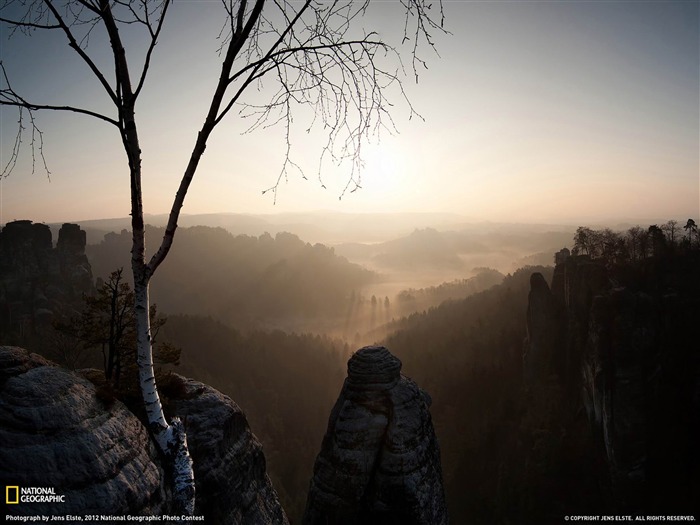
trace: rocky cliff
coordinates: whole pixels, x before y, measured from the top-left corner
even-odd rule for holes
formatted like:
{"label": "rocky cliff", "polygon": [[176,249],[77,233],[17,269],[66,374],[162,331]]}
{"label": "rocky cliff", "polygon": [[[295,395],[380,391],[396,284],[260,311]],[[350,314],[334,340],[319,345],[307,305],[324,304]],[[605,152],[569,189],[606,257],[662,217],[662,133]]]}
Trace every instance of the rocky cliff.
{"label": "rocky cliff", "polygon": [[21,504],[6,508],[6,513],[23,515],[88,514],[158,514],[167,510],[165,494],[158,457],[144,426],[118,401],[107,406],[96,396],[94,386],[88,381],[18,347],[0,347],[0,484],[24,487],[52,487],[58,495],[65,495],[65,503],[43,503]]}
{"label": "rocky cliff", "polygon": [[[119,401],[99,394],[92,383],[76,374],[63,369],[36,355],[16,347],[0,347],[0,484],[13,486],[53,488],[56,494],[65,496],[65,503],[24,503],[6,507],[6,513],[16,515],[64,515],[71,514],[150,515],[169,514],[168,492],[160,457],[140,420]],[[197,478],[197,514],[205,516],[206,523],[260,525],[289,523],[265,472],[265,463],[260,444],[251,432],[241,411],[229,398],[201,383],[174,376],[163,390],[169,398],[168,411],[184,417]]]}
{"label": "rocky cliff", "polygon": [[356,352],[348,362],[348,375],[331,415],[320,453],[316,461],[303,521],[306,525],[327,524],[423,524],[437,525],[449,523],[443,488],[439,449],[429,410],[430,397],[411,380],[400,373],[402,363],[384,347],[366,347]]}
{"label": "rocky cliff", "polygon": [[551,291],[540,277],[533,276],[527,317],[528,335],[526,342],[525,379],[531,390],[541,389],[554,376],[563,393],[561,404],[570,412],[582,408],[587,416],[600,466],[598,473],[599,483],[611,511],[625,513],[697,512],[700,491],[700,455],[696,446],[700,439],[700,357],[694,323],[700,315],[700,284],[696,254],[649,260],[624,267],[607,266],[583,256],[567,258],[556,265]]}
{"label": "rocky cliff", "polygon": [[205,384],[173,374],[163,390],[167,397],[165,408],[167,415],[181,417],[187,422],[188,442],[194,465],[197,496],[195,513],[204,516],[205,522],[219,525],[258,524],[287,525],[288,521],[266,471],[266,464],[261,444],[251,431],[244,413],[231,399]]}
{"label": "rocky cliff", "polygon": [[527,335],[523,363],[523,371],[526,384],[540,381],[551,374],[560,374],[562,370],[562,363],[560,347],[562,343],[562,327],[561,323],[562,309],[556,300],[545,279],[541,273],[537,272],[530,276],[530,291],[528,297],[527,320]]}
{"label": "rocky cliff", "polygon": [[50,324],[58,314],[73,310],[79,305],[83,293],[91,293],[94,288],[91,268],[85,253],[85,233],[78,225],[66,223],[60,228],[57,244],[54,249],[51,231],[47,225],[35,224],[27,220],[9,222],[0,232],[0,339],[4,342],[28,342],[34,334]]}

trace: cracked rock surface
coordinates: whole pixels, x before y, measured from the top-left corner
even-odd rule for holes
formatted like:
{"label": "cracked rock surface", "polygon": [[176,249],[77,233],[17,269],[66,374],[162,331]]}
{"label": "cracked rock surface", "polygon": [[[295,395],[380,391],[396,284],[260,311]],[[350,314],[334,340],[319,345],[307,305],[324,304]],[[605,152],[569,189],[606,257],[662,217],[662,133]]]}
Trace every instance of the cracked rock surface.
{"label": "cracked rock surface", "polygon": [[443,488],[439,449],[429,410],[430,397],[409,378],[400,374],[401,362],[384,347],[370,346],[358,350],[348,362],[348,374],[337,402],[332,411],[321,451],[316,461],[303,521],[307,525],[326,524],[424,524],[437,525],[449,523]]}

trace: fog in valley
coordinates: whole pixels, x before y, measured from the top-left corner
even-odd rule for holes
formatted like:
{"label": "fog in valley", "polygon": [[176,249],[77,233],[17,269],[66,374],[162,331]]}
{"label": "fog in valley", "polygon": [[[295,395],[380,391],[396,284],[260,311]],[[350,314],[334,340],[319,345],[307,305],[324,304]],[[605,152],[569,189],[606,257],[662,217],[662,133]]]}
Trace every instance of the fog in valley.
{"label": "fog in valley", "polygon": [[[616,410],[652,410],[656,417],[636,420],[626,440],[647,428],[653,461],[687,465],[688,471],[664,470],[647,482],[657,496],[643,503],[650,509],[661,509],[673,497],[686,512],[693,512],[693,485],[687,481],[698,465],[684,462],[692,440],[671,444],[677,436],[692,436],[692,421],[685,418],[695,376],[692,329],[700,283],[697,272],[700,243],[696,221],[676,219],[649,225],[561,225],[472,222],[453,215],[345,215],[321,214],[262,216],[209,215],[187,217],[171,253],[151,285],[155,364],[167,400],[174,372],[207,383],[232,398],[241,407],[263,447],[270,477],[290,520],[297,523],[303,515],[315,461],[352,354],[365,345],[384,344],[403,362],[402,371],[430,394],[432,420],[439,439],[447,504],[454,522],[495,523],[593,509],[603,512],[616,507],[599,488],[608,475],[600,471],[596,427],[590,428],[580,391],[607,396],[587,381],[598,344],[674,346],[662,363],[666,375],[657,377],[653,405],[619,401]],[[127,219],[86,221],[84,225],[52,225],[55,248],[51,248],[50,226],[23,221],[10,223],[0,234],[3,315],[0,330],[4,342],[30,348],[70,369],[109,369],[112,340],[121,353],[114,396],[135,408],[140,402],[134,364],[133,295],[129,272],[131,237]],[[115,304],[122,313],[118,341],[108,329]],[[622,356],[644,356],[656,363],[651,347],[643,353],[619,354],[620,373],[632,374]],[[153,244],[164,232],[156,216],[146,231]],[[618,306],[597,311],[609,293]],[[552,482],[567,488],[556,493],[552,511]],[[661,434],[657,419],[677,430]],[[607,329],[612,336],[586,335]]]}
{"label": "fog in valley", "polygon": [[[659,279],[684,283],[683,298],[700,286],[692,269],[697,253],[694,223],[675,220],[644,226],[628,224],[586,226],[474,222],[456,215],[342,214],[186,216],[171,253],[151,285],[151,299],[164,323],[157,328],[156,343],[179,351],[178,358],[162,359],[156,345],[160,374],[170,370],[203,381],[232,397],[244,410],[254,432],[263,444],[270,476],[292,521],[302,518],[313,465],[333,407],[346,374],[346,361],[360,346],[383,343],[404,362],[402,370],[432,396],[432,417],[440,442],[447,499],[452,517],[458,522],[469,519],[480,523],[547,515],[552,479],[572,485],[556,497],[557,513],[573,508],[609,508],[596,489],[595,445],[582,412],[545,401],[562,398],[553,383],[537,395],[523,382],[528,373],[523,365],[534,326],[530,311],[535,308],[533,273],[552,285],[556,253],[561,273],[568,252],[584,265],[592,258],[614,276],[615,283],[646,289]],[[130,234],[127,219],[85,221],[87,257],[100,290],[116,269],[129,267]],[[38,344],[46,355],[72,368],[102,365],[99,349],[77,344],[65,351],[65,329],[60,338],[43,333]],[[680,350],[689,344],[682,316],[672,322]],[[150,217],[147,238],[158,239],[163,233],[162,219]],[[658,495],[661,504],[678,485],[671,482]],[[557,436],[561,425],[577,437],[573,442]],[[675,394],[662,394],[663,402],[676,403]],[[573,474],[558,470],[562,461],[577,474]],[[572,378],[563,388],[574,388],[581,380]],[[575,334],[567,345],[584,345]],[[545,329],[555,338],[554,326]],[[684,366],[681,359],[669,367]]]}
{"label": "fog in valley", "polygon": [[[575,227],[564,225],[524,225],[468,222],[456,214],[338,214],[321,212],[313,214],[186,216],[170,256],[151,288],[151,297],[163,313],[208,316],[241,329],[281,329],[287,332],[311,332],[339,339],[350,344],[368,343],[383,338],[391,321],[435,306],[448,299],[458,299],[500,283],[504,276],[523,266],[551,264],[554,252],[571,243]],[[87,221],[81,225],[87,232],[87,252],[95,277],[105,279],[117,268],[129,268],[130,233],[127,219]],[[149,239],[162,237],[163,218],[150,217]]]}
{"label": "fog in valley", "polygon": [[[456,214],[347,214],[322,212],[302,214],[256,215],[212,214],[183,217],[176,244],[151,285],[151,300],[164,324],[156,332],[156,361],[162,373],[171,370],[214,386],[233,398],[245,412],[257,437],[262,441],[271,478],[288,515],[294,522],[302,516],[312,469],[330,414],[346,375],[346,360],[361,346],[384,343],[404,362],[403,372],[423,384],[435,401],[433,414],[442,444],[448,499],[458,517],[475,509],[457,509],[463,478],[473,475],[462,471],[463,441],[473,435],[454,423],[454,410],[467,410],[459,420],[465,422],[483,417],[480,410],[471,415],[460,399],[468,392],[477,392],[490,369],[516,366],[509,374],[519,374],[529,274],[539,270],[550,276],[554,253],[573,243],[574,225],[481,223]],[[85,250],[97,288],[110,297],[115,271],[123,267],[123,283],[131,284],[129,219],[86,220],[79,226],[87,233]],[[102,367],[104,354],[97,345],[80,343],[81,304],[73,315],[66,309],[60,334],[43,333],[36,344],[51,358],[71,368]],[[164,217],[149,216],[147,231],[150,246],[163,234]],[[176,357],[162,358],[161,344],[180,351]],[[62,224],[50,225],[56,240]],[[438,357],[446,352],[458,359]],[[521,382],[512,376],[514,390]]]}

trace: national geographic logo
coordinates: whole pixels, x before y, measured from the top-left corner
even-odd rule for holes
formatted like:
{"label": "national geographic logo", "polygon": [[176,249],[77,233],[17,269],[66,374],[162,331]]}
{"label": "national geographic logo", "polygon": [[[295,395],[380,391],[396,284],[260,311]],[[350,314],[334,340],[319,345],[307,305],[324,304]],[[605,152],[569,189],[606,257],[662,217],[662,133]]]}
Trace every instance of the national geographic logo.
{"label": "national geographic logo", "polygon": [[65,503],[65,495],[56,494],[54,487],[30,487],[6,486],[6,495],[5,502],[9,505],[24,503]]}
{"label": "national geographic logo", "polygon": [[19,504],[19,486],[6,486],[6,504]]}

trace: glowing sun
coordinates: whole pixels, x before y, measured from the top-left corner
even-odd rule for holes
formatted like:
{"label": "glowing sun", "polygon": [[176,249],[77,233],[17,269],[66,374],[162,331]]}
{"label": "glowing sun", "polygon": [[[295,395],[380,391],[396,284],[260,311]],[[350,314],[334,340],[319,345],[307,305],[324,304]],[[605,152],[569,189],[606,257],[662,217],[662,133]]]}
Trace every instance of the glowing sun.
{"label": "glowing sun", "polygon": [[370,144],[365,147],[362,152],[363,159],[362,180],[361,186],[369,192],[381,194],[385,195],[396,191],[399,184],[402,170],[402,165],[401,158],[389,144],[385,142],[381,144]]}

